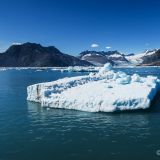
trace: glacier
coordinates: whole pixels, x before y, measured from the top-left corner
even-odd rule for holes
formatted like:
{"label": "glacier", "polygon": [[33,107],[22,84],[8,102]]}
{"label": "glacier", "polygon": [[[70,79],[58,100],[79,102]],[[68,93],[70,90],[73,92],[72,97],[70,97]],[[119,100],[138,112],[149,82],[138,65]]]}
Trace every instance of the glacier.
{"label": "glacier", "polygon": [[42,107],[60,108],[78,110],[82,111],[95,112],[110,112],[128,110],[144,109],[149,108],[153,99],[160,88],[160,80],[156,77],[152,76],[142,77],[137,74],[129,75],[121,71],[117,72],[113,70],[111,64],[107,63],[101,68],[100,68],[98,73],[90,73],[89,75],[60,79],[56,81],[36,84],[27,87],[27,100],[40,103]]}

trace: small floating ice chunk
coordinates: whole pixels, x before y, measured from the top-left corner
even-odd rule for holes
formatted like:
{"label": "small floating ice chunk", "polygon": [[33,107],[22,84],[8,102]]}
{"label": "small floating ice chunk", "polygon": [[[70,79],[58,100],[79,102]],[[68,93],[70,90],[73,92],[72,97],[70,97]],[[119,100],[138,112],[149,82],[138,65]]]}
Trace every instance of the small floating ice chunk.
{"label": "small floating ice chunk", "polygon": [[100,74],[104,74],[106,72],[110,71],[112,69],[112,65],[110,63],[106,63],[99,71]]}
{"label": "small floating ice chunk", "polygon": [[116,79],[116,83],[119,84],[129,84],[131,81],[131,77],[128,75],[125,76],[127,77],[118,78]]}
{"label": "small floating ice chunk", "polygon": [[0,71],[6,71],[8,69],[6,68],[1,67],[3,68],[1,68],[0,66]]}
{"label": "small floating ice chunk", "polygon": [[132,82],[142,82],[142,78],[137,74],[133,74],[131,78],[132,80]]}
{"label": "small floating ice chunk", "polygon": [[121,71],[117,72],[118,77],[123,78],[124,78],[128,75],[127,74]]}
{"label": "small floating ice chunk", "polygon": [[99,67],[90,67],[76,66],[69,66],[69,67],[61,69],[61,72],[98,72],[99,71]]}

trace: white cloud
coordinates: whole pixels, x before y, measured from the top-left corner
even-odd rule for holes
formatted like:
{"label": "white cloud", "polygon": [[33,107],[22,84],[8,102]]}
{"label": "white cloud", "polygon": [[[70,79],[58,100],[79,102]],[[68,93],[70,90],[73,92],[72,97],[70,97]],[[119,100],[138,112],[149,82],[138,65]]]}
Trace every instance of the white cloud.
{"label": "white cloud", "polygon": [[93,45],[92,43],[90,47],[95,48],[99,47],[99,45],[95,43],[93,43]]}
{"label": "white cloud", "polygon": [[104,47],[107,49],[111,49],[113,47],[109,46]]}
{"label": "white cloud", "polygon": [[16,43],[12,43],[12,45],[21,45],[23,43],[14,42]]}

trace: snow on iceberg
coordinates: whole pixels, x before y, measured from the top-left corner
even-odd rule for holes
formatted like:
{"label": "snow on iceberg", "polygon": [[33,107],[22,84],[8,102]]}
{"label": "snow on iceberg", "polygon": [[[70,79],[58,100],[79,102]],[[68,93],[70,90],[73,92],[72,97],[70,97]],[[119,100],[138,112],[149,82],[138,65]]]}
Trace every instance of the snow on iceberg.
{"label": "snow on iceberg", "polygon": [[33,85],[27,87],[27,91],[28,95],[27,100],[41,103],[41,106],[47,107],[60,108],[71,109],[92,112],[111,112],[119,110],[128,110],[141,109],[145,109],[150,107],[151,102],[158,91],[160,87],[160,80],[155,77],[151,76],[145,77],[140,77],[139,75],[135,74],[131,76],[123,72],[116,72],[112,70],[112,66],[109,64],[105,64],[99,71],[98,73],[91,73],[86,76],[81,76],[61,79],[53,82],[42,83]]}

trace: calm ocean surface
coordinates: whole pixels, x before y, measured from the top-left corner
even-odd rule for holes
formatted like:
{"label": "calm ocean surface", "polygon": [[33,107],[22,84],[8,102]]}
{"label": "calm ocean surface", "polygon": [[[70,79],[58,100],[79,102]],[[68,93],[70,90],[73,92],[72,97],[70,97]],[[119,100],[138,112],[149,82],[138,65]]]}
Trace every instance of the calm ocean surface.
{"label": "calm ocean surface", "polygon": [[[90,160],[88,159],[97,160],[133,160],[140,159],[149,160],[160,159],[160,95],[156,97],[150,109],[144,111],[112,113],[90,113],[70,110],[56,109],[52,109],[48,110],[44,108],[41,108],[39,104],[28,102],[26,100],[26,87],[31,84],[56,80],[60,78],[81,75],[88,73],[62,73],[59,71],[51,71],[50,69],[36,73],[35,70],[27,69],[29,70],[9,70],[0,72],[0,160]],[[131,68],[122,70],[130,74],[135,73],[145,76],[149,74],[160,77],[160,68],[140,68],[136,69]]]}

